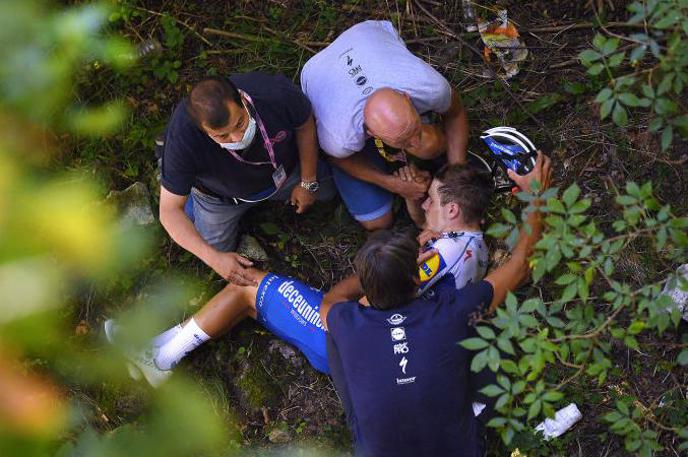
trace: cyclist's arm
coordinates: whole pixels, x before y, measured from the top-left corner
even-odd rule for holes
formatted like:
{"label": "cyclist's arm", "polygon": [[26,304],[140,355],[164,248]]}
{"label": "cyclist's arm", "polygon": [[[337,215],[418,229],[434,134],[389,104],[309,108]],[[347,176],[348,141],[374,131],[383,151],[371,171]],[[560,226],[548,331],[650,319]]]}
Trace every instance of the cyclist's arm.
{"label": "cyclist's arm", "polygon": [[358,276],[354,274],[344,279],[331,288],[328,293],[324,296],[319,309],[321,320],[327,331],[327,315],[334,304],[342,302],[359,300],[364,295]]}
{"label": "cyclist's arm", "polygon": [[[526,222],[530,228],[528,231],[521,227],[519,239],[510,259],[506,263],[489,274],[485,279],[493,286],[493,296],[489,311],[493,312],[505,299],[508,292],[515,290],[528,278],[530,271],[528,260],[536,243],[540,239],[542,231],[541,213],[537,209],[528,215]],[[551,177],[550,159],[539,152],[535,167],[527,176],[521,176],[509,171],[509,176],[522,189],[529,191],[531,182],[536,180],[540,182],[542,190],[548,189]]]}
{"label": "cyclist's arm", "polygon": [[348,174],[363,181],[375,184],[393,193],[398,193],[399,187],[399,180],[393,176],[382,171],[373,165],[360,150],[349,157],[340,158],[332,157],[331,159],[334,164]]}

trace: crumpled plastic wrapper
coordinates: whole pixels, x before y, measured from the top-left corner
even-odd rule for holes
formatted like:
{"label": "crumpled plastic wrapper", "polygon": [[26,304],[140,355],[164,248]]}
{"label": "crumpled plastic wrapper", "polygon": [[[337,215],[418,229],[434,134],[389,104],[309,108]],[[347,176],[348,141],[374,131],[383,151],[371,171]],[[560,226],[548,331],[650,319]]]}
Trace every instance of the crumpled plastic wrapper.
{"label": "crumpled plastic wrapper", "polygon": [[545,420],[535,427],[535,431],[542,432],[543,438],[547,440],[560,436],[582,418],[582,415],[575,403],[572,403],[567,406],[557,411],[555,415],[554,419],[546,418]]}
{"label": "crumpled plastic wrapper", "polygon": [[491,62],[493,54],[500,64],[502,71],[497,75],[503,78],[508,79],[519,73],[519,63],[525,60],[528,55],[528,51],[523,40],[520,39],[518,31],[513,22],[509,21],[507,15],[507,10],[500,10],[496,19],[490,22],[482,21],[478,23],[478,30],[482,40],[485,45],[484,52],[485,61]]}
{"label": "crumpled plastic wrapper", "polygon": [[[688,321],[688,290],[683,290],[681,286],[681,278],[684,282],[688,281],[688,264],[683,264],[677,269],[676,273],[678,277],[676,281],[670,281],[666,283],[662,292],[662,295],[668,295],[671,299],[673,301],[674,307],[678,308],[679,312],[684,320]],[[667,311],[671,312],[674,308],[670,306]]]}

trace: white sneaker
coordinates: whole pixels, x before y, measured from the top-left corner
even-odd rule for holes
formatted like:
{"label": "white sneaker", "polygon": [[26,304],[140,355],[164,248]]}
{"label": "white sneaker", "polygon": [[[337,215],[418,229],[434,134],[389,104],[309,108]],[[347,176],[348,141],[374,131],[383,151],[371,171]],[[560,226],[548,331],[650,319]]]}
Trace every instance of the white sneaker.
{"label": "white sneaker", "polygon": [[150,347],[138,352],[129,351],[125,351],[125,355],[133,367],[131,367],[137,369],[140,377],[141,374],[151,386],[156,388],[166,381],[173,372],[170,370],[162,370],[155,364],[155,353],[157,349]]}
{"label": "white sneaker", "polygon": [[[107,319],[104,323],[104,333],[106,338],[109,343],[113,345],[117,345],[117,335],[121,328],[114,319]],[[136,381],[141,380],[142,376],[140,371],[133,365],[129,361],[126,364],[129,376]]]}
{"label": "white sneaker", "polygon": [[[153,387],[157,387],[165,381],[171,374],[172,370],[160,370],[154,362],[155,351],[157,351],[157,347],[150,347],[141,351],[125,350],[124,354],[128,361],[126,365],[130,377],[137,381],[143,378]],[[118,346],[117,336],[121,328],[114,319],[109,319],[104,322],[104,332],[107,340],[110,344]]]}

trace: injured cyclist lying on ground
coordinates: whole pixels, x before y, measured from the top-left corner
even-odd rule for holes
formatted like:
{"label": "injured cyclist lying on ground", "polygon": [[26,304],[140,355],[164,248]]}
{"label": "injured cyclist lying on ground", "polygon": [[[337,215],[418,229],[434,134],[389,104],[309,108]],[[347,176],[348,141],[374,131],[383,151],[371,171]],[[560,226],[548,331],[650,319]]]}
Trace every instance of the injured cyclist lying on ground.
{"label": "injured cyclist lying on ground", "polygon": [[[299,348],[316,370],[329,375],[326,348],[326,334],[318,313],[324,293],[295,279],[250,268],[246,274],[254,280],[254,286],[228,285],[216,295],[198,312],[182,325],[176,325],[151,340],[150,345],[142,350],[126,350],[127,355],[132,365],[132,373],[142,374],[151,385],[156,386],[165,381],[172,369],[182,358],[211,338],[218,338],[247,317],[255,319],[277,336]],[[426,292],[443,277],[451,276],[457,289],[481,280],[486,272],[488,255],[480,225],[492,193],[490,177],[474,167],[455,165],[443,168],[432,181],[418,222],[423,231],[418,238],[423,241],[424,261],[420,262],[418,274],[420,281],[419,294]],[[106,335],[111,342],[116,342],[119,329],[115,321],[109,319],[105,324]]]}

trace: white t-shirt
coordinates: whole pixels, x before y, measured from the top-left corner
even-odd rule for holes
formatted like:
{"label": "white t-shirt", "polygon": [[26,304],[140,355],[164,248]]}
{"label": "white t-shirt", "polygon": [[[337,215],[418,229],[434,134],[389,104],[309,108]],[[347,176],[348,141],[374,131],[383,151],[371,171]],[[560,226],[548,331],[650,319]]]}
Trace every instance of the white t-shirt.
{"label": "white t-shirt", "polygon": [[418,294],[422,294],[443,277],[448,274],[453,275],[457,291],[470,283],[475,283],[483,279],[486,273],[488,261],[488,251],[483,239],[483,232],[448,232],[430,246],[439,252],[419,266],[419,272],[421,283]]}
{"label": "white t-shirt", "polygon": [[451,87],[447,80],[428,64],[409,51],[391,22],[370,20],[355,25],[345,31],[327,47],[307,61],[301,72],[301,88],[312,103],[320,146],[329,155],[340,158],[347,157],[361,150],[365,144],[366,136],[363,124],[363,109],[368,95],[377,89],[388,87],[407,93],[416,109],[421,114],[432,112],[443,113],[449,109],[451,102]]}

